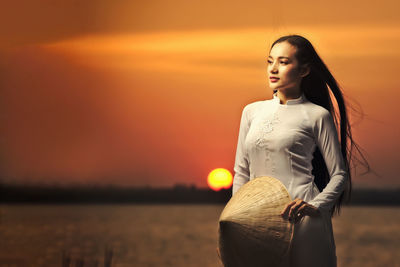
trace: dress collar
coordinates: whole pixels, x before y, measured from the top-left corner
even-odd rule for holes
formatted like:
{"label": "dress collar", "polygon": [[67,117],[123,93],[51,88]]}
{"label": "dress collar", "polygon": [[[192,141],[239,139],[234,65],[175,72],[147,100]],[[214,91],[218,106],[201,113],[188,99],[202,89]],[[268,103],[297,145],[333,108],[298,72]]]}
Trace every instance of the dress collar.
{"label": "dress collar", "polygon": [[291,105],[297,104],[305,102],[306,98],[304,94],[304,91],[300,96],[300,97],[295,99],[291,99],[287,100],[286,104],[281,104],[280,101],[279,96],[278,98],[277,93],[276,91],[273,95],[273,99],[280,105],[282,106]]}

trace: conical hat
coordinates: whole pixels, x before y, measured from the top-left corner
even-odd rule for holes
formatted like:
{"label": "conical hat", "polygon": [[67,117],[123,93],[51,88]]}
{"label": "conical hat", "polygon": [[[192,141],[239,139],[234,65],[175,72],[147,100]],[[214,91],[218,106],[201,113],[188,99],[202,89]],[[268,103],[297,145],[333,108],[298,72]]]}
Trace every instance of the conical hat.
{"label": "conical hat", "polygon": [[251,180],[245,184],[234,194],[225,207],[222,212],[219,219],[219,236],[218,243],[221,260],[225,267],[237,267],[278,266],[286,255],[288,251],[292,237],[293,227],[289,221],[283,219],[280,214],[291,199],[288,192],[285,187],[278,179],[270,177],[259,177]]}

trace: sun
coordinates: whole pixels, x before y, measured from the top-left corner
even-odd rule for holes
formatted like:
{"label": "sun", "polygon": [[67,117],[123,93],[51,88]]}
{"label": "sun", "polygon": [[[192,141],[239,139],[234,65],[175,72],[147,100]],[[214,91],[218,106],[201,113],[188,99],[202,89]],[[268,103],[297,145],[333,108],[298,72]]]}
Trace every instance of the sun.
{"label": "sun", "polygon": [[233,180],[232,174],[227,170],[223,168],[216,168],[209,173],[207,180],[207,182],[210,188],[215,191],[218,191],[223,188],[225,189],[229,189],[231,187]]}

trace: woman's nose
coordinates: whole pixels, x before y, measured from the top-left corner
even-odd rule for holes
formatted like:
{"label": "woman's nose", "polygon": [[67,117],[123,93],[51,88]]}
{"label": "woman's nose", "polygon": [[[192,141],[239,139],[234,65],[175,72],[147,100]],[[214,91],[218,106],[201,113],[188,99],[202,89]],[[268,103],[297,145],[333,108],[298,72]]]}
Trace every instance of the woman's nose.
{"label": "woman's nose", "polygon": [[269,66],[269,70],[270,72],[275,74],[276,72],[277,74],[278,70],[275,63],[274,63]]}

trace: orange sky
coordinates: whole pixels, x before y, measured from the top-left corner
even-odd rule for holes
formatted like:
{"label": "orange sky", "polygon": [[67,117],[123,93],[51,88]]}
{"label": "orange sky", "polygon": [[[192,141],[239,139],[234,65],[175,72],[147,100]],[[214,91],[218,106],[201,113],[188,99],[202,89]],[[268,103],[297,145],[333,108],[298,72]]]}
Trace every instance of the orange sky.
{"label": "orange sky", "polygon": [[365,150],[371,166],[381,177],[371,175],[354,177],[356,186],[373,186],[377,187],[400,186],[400,180],[395,176],[400,171],[397,154],[400,149],[398,114],[400,55],[397,46],[400,40],[400,21],[397,17],[395,1],[382,1],[378,4],[359,2],[351,5],[343,1],[321,4],[315,1],[278,3],[226,1],[217,3],[204,1],[195,4],[184,1],[142,3],[129,1],[114,3],[107,1],[57,1],[39,1],[34,3],[27,1],[24,5],[13,3],[0,11],[1,48],[1,88],[1,173],[4,182],[88,183],[165,186],[182,183],[206,186],[207,174],[214,168],[222,167],[232,171],[241,110],[247,103],[272,97],[266,78],[266,58],[269,46],[278,36],[289,33],[299,33],[310,39],[354,105],[360,104],[366,116],[353,129],[355,139]]}

